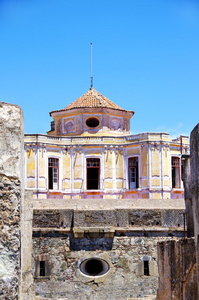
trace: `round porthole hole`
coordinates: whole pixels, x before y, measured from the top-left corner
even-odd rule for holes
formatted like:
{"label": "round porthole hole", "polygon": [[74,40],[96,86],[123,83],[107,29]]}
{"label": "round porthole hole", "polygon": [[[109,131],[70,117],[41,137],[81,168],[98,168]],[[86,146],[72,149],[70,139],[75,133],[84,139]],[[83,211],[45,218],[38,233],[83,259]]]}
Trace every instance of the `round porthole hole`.
{"label": "round porthole hole", "polygon": [[99,120],[97,118],[91,117],[92,118],[88,118],[86,121],[86,125],[89,127],[94,128],[98,126],[99,124]]}
{"label": "round porthole hole", "polygon": [[80,265],[80,271],[84,274],[88,276],[101,276],[107,273],[110,267],[107,261],[104,260],[99,258],[91,258],[84,260]]}

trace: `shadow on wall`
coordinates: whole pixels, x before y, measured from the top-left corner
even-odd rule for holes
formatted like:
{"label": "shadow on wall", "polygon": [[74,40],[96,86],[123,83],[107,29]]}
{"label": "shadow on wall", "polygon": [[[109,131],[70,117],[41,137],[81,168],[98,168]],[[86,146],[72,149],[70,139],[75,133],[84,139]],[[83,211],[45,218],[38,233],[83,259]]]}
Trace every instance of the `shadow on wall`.
{"label": "shadow on wall", "polygon": [[70,250],[73,251],[78,251],[82,250],[91,251],[101,250],[106,251],[111,250],[113,245],[113,238],[106,238],[102,237],[96,238],[92,238],[88,236],[85,236],[85,238],[77,238],[71,237],[70,240]]}

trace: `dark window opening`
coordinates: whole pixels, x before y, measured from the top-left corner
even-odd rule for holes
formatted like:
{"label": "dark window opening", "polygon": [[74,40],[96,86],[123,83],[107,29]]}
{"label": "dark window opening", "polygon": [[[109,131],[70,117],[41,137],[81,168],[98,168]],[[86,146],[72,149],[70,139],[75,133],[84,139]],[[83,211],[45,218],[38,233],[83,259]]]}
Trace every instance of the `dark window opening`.
{"label": "dark window opening", "polygon": [[94,276],[99,276],[105,274],[109,269],[109,265],[105,260],[96,258],[89,258],[91,259],[87,259],[81,263],[80,267],[81,273],[82,271],[85,275]]}
{"label": "dark window opening", "polygon": [[59,160],[55,158],[49,158],[48,161],[48,188],[51,189],[55,190],[59,188],[58,184],[59,170]]}
{"label": "dark window opening", "polygon": [[90,190],[97,190],[99,189],[99,185],[100,179],[99,181],[100,173],[100,159],[92,158],[88,159],[87,160],[87,189]]}
{"label": "dark window opening", "polygon": [[144,261],[144,274],[145,276],[149,276],[149,261]]}
{"label": "dark window opening", "polygon": [[130,189],[134,189],[139,187],[138,176],[138,158],[136,157],[132,158],[129,158],[128,162],[129,170],[129,187]]}
{"label": "dark window opening", "polygon": [[51,121],[51,131],[54,131],[55,129],[55,122],[53,121]]}
{"label": "dark window opening", "polygon": [[45,261],[40,261],[40,276],[45,276]]}
{"label": "dark window opening", "polygon": [[86,121],[86,125],[89,127],[94,128],[98,126],[99,124],[99,120],[96,118],[88,118]]}
{"label": "dark window opening", "polygon": [[172,157],[172,188],[180,188],[180,158],[178,157]]}

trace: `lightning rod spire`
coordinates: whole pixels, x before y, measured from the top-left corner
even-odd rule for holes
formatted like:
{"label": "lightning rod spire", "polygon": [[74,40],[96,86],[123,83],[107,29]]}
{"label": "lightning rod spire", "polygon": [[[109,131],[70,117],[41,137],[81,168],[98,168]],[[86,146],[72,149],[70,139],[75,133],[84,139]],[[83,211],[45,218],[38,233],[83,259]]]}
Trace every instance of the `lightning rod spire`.
{"label": "lightning rod spire", "polygon": [[91,43],[91,89],[93,87],[93,83],[92,70],[92,41]]}

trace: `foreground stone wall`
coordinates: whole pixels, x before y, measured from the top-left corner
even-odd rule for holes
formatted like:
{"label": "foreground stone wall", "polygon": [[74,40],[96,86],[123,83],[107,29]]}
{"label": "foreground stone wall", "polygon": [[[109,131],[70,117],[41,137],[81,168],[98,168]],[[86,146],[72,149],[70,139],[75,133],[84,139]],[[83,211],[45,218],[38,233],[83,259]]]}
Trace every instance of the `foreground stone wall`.
{"label": "foreground stone wall", "polygon": [[0,174],[0,212],[1,210],[0,221],[1,226],[0,235],[0,295],[1,299],[18,299],[19,284],[20,268],[20,228],[19,229],[20,221],[20,181],[16,178],[11,178],[4,175]]}
{"label": "foreground stone wall", "polygon": [[159,281],[159,287],[157,299],[162,300],[174,299],[177,300],[195,300],[199,299],[199,124],[191,131],[190,153],[190,157],[186,155],[182,155],[182,162],[183,172],[182,177],[185,189],[186,214],[187,222],[187,233],[188,237],[194,236],[196,238],[182,240],[177,242],[173,241],[158,244],[158,267],[160,276]]}
{"label": "foreground stone wall", "polygon": [[33,299],[33,292],[32,261],[31,257],[32,251],[32,242],[31,238],[32,228],[32,212],[31,207],[32,197],[32,193],[27,193],[24,202],[24,174],[23,170],[24,162],[24,143],[23,114],[19,106],[0,102],[0,299],[7,300],[17,299],[29,300]]}
{"label": "foreground stone wall", "polygon": [[[34,234],[33,244],[34,244],[34,261],[33,266],[35,274],[35,287],[36,295],[43,299],[54,298],[54,299],[99,300],[107,299],[112,300],[123,300],[129,298],[146,296],[147,295],[155,295],[158,287],[157,254],[157,241],[169,240],[171,237],[161,237],[151,236],[145,237],[143,232],[131,234],[130,236],[116,236],[113,238],[98,237],[100,238],[92,238],[88,237],[75,239],[70,233],[56,232],[45,233],[39,232]],[[96,276],[95,277],[84,275],[80,270],[80,265],[82,261],[92,257],[103,259],[109,263],[110,269],[108,273],[100,277]],[[38,269],[38,261],[45,261],[47,268],[46,276],[39,276]],[[144,259],[149,259],[149,270],[150,276],[144,275]]]}
{"label": "foreground stone wall", "polygon": [[22,185],[23,185],[22,179],[23,169],[22,159],[23,147],[23,115],[21,109],[17,106],[0,102],[0,190],[0,228],[0,295],[1,299],[18,299],[20,279],[20,228],[21,206],[20,206],[23,195]]}
{"label": "foreground stone wall", "polygon": [[[194,231],[195,237],[196,251],[197,273],[197,279],[199,283],[199,124],[192,130],[191,135],[191,176],[192,196],[193,211],[194,223]],[[198,285],[198,300],[199,298],[199,284]]]}
{"label": "foreground stone wall", "polygon": [[197,284],[196,267],[195,248],[195,244],[194,239],[186,239],[188,240],[171,241],[163,242],[158,245],[158,256],[159,264],[158,262],[159,276],[159,287],[157,295],[157,300],[167,300],[171,299],[180,300],[197,300]]}

